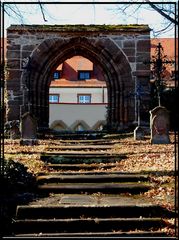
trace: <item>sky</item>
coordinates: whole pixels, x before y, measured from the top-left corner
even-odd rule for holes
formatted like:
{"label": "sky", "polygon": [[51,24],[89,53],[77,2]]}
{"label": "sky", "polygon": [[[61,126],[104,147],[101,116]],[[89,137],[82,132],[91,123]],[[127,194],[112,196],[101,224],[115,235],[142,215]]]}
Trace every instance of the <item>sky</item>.
{"label": "sky", "polygon": [[[171,29],[170,31],[159,35],[153,34],[162,29],[167,25],[164,25],[164,21],[166,22],[160,14],[155,11],[147,9],[146,5],[139,8],[137,12],[134,10],[140,5],[133,5],[129,10],[131,16],[126,15],[121,13],[118,9],[121,5],[115,1],[110,1],[110,4],[106,4],[105,1],[96,1],[88,0],[89,4],[80,3],[76,4],[69,4],[69,0],[63,1],[68,4],[64,4],[60,3],[62,1],[57,1],[59,4],[45,4],[41,5],[43,9],[43,14],[39,4],[31,5],[33,4],[25,4],[25,2],[39,2],[35,0],[30,1],[22,1],[22,4],[14,5],[13,1],[7,1],[12,3],[10,5],[18,14],[19,16],[15,15],[8,7],[6,4],[5,7],[10,14],[10,17],[5,13],[5,29],[12,24],[61,24],[59,25],[68,24],[148,24],[150,28],[155,30],[151,32],[151,37],[174,37],[174,28],[170,27]],[[94,2],[99,2],[102,4],[94,4]],[[42,2],[47,2],[46,0]],[[115,4],[111,3],[115,2]],[[44,21],[44,17],[46,21]]]}

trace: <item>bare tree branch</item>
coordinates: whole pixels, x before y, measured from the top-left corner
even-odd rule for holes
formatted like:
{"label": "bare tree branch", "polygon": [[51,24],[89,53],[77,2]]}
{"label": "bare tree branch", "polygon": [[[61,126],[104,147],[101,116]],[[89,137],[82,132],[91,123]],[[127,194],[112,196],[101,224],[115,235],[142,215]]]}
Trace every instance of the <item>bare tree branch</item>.
{"label": "bare tree branch", "polygon": [[157,36],[162,33],[170,31],[169,27],[173,24],[172,23],[171,21],[165,28],[158,30],[160,31],[156,31],[155,30],[154,35]]}
{"label": "bare tree branch", "polygon": [[45,20],[45,15],[43,10],[42,3],[41,4],[40,0],[38,0],[38,1],[41,11],[44,21],[47,22],[46,18]]}
{"label": "bare tree branch", "polygon": [[148,0],[145,0],[151,7],[159,13],[166,18],[171,22],[178,25],[178,21],[171,17],[169,17],[171,16],[167,14],[158,7],[156,7],[158,6],[152,3]]}

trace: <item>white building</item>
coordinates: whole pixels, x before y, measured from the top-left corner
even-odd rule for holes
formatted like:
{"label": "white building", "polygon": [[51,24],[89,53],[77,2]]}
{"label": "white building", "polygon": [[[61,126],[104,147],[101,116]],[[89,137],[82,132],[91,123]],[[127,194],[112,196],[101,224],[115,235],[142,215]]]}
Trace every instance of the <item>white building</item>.
{"label": "white building", "polygon": [[88,130],[101,130],[106,122],[106,112],[108,103],[107,94],[107,89],[106,84],[102,75],[100,71],[94,65],[91,61],[81,56],[75,56],[60,64],[58,67],[52,74],[52,79],[49,91],[49,107],[50,111],[49,118],[49,124],[50,128],[58,131],[65,130],[75,131]]}

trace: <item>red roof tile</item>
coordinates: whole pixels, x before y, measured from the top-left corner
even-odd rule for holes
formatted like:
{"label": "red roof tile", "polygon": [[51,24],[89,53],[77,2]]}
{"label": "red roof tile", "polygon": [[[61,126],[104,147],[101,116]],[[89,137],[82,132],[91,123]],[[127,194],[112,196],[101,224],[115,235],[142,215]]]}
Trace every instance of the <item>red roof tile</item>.
{"label": "red roof tile", "polygon": [[93,63],[88,59],[81,56],[75,56],[71,58],[66,60],[65,62],[71,66],[74,70],[78,71],[82,70],[91,71],[93,70]]}
{"label": "red roof tile", "polygon": [[51,83],[51,87],[86,87],[84,86],[91,87],[104,87],[106,86],[106,82],[104,81],[100,81],[95,79],[83,80],[70,81],[62,78],[63,79],[52,81]]}

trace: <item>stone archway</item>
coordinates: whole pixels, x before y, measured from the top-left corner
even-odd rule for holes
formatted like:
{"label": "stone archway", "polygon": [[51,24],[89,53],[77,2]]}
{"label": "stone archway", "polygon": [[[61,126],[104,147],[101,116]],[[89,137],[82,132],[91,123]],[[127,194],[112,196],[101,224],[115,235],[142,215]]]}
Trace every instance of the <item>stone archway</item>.
{"label": "stone archway", "polygon": [[[31,61],[31,66],[29,94],[30,110],[37,118],[39,127],[48,127],[49,117],[48,93],[50,82],[50,74],[57,66],[65,60],[76,55],[80,55],[89,59],[100,68],[105,78],[108,90],[108,115],[107,120],[108,126],[113,129],[122,128],[134,121],[134,101],[127,101],[126,97],[130,92],[134,92],[134,83],[132,80],[131,68],[127,58],[123,52],[113,40],[107,37],[100,38],[88,37],[70,37],[68,38],[50,38],[43,41],[30,55]],[[22,82],[25,81],[26,77],[24,73],[22,76]],[[27,104],[26,102],[24,105],[24,109]]]}

